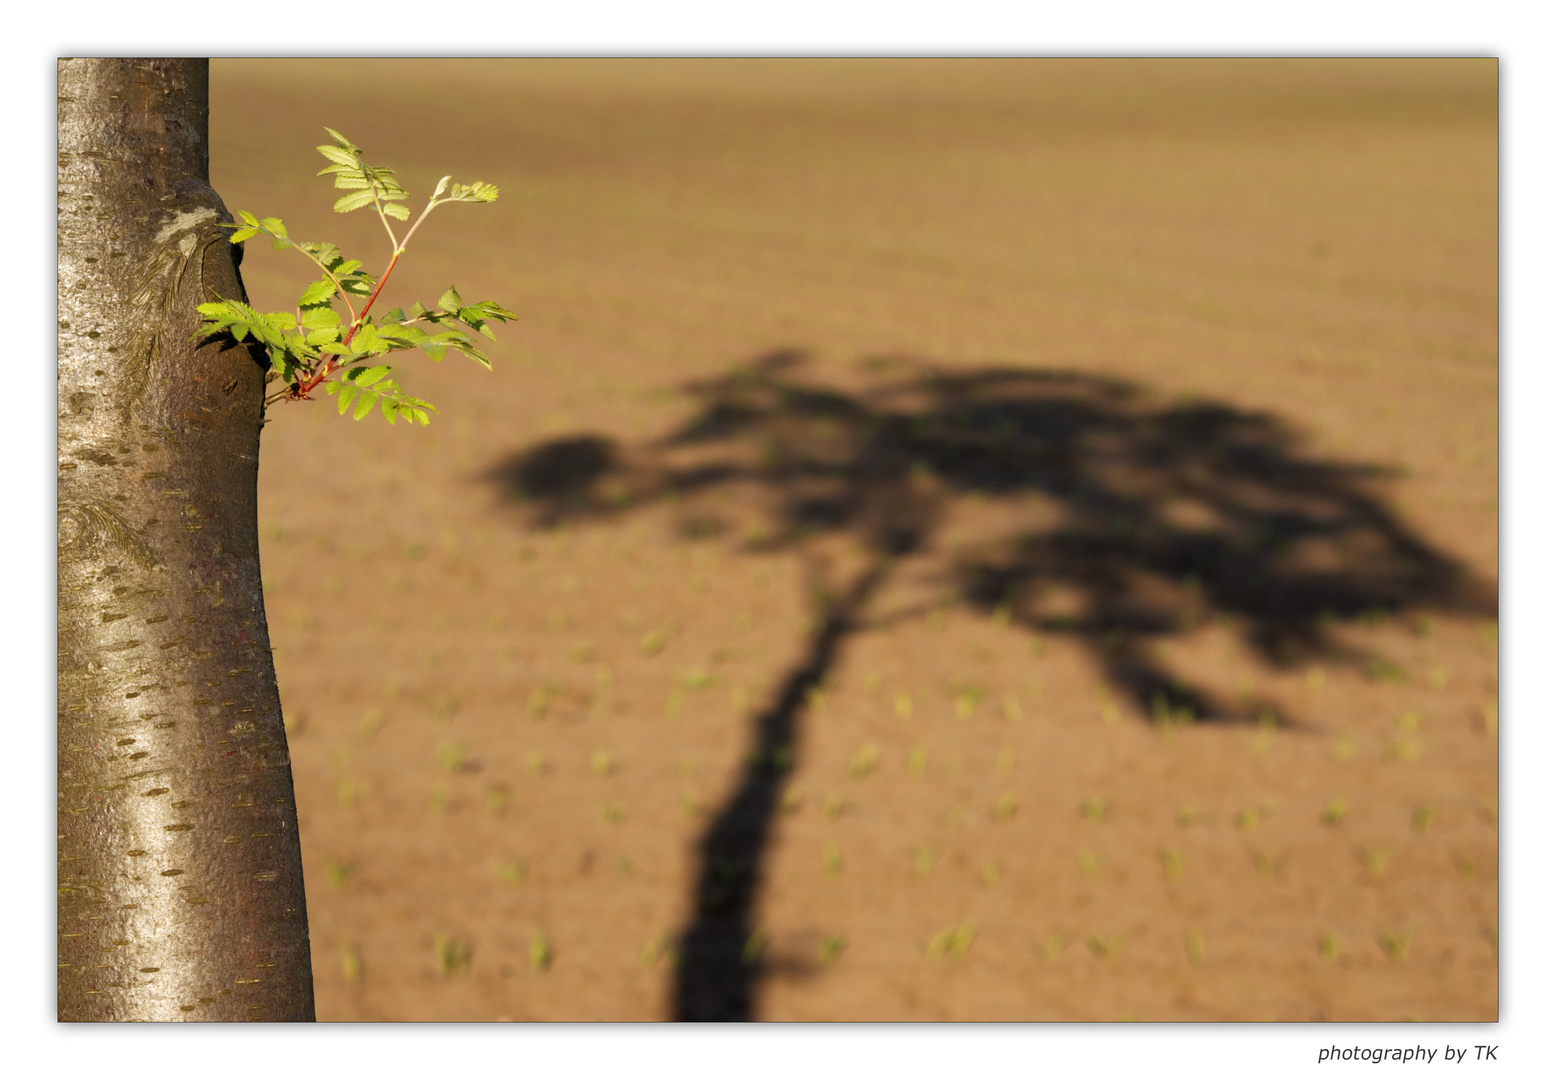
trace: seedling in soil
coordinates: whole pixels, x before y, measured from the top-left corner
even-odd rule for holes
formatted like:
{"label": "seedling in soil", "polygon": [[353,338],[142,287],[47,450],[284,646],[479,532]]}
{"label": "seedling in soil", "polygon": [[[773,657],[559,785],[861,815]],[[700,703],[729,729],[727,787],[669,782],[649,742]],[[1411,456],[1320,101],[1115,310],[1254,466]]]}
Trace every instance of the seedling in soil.
{"label": "seedling in soil", "polygon": [[1014,817],[1019,805],[1017,797],[1014,792],[1006,791],[1001,795],[994,808],[994,817],[997,822],[1005,822]]}
{"label": "seedling in soil", "polygon": [[677,681],[680,686],[689,691],[701,691],[709,689],[714,685],[715,677],[711,672],[701,669],[692,669],[682,674]]}
{"label": "seedling in soil", "polygon": [[1279,857],[1273,856],[1257,848],[1253,853],[1252,860],[1259,875],[1267,880],[1273,880],[1283,868],[1285,863],[1285,857]]}
{"label": "seedling in soil", "polygon": [[1081,810],[1082,814],[1088,820],[1100,824],[1104,819],[1109,805],[1106,799],[1100,798],[1091,798],[1082,803]]}
{"label": "seedling in soil", "polygon": [[1412,935],[1409,931],[1402,930],[1398,931],[1385,931],[1378,933],[1378,943],[1391,962],[1400,962],[1406,958]]}
{"label": "seedling in soil", "polygon": [[743,946],[741,959],[744,967],[753,967],[758,964],[768,943],[768,936],[761,931],[754,931]]}
{"label": "seedling in soil", "polygon": [[1416,740],[1409,738],[1398,738],[1390,742],[1386,751],[1387,760],[1397,763],[1411,763],[1419,760],[1422,754],[1421,744]]}
{"label": "seedling in soil", "polygon": [[614,767],[612,756],[606,750],[596,750],[591,757],[591,769],[596,776],[606,777],[612,774]]}
{"label": "seedling in soil", "polygon": [[616,862],[616,868],[618,872],[623,875],[629,875],[635,870],[635,864],[632,858],[626,853],[619,853]]}
{"label": "seedling in soil", "polygon": [[455,742],[446,742],[439,745],[436,752],[436,758],[439,765],[448,772],[457,773],[464,771],[468,763],[468,749],[465,745]]}
{"label": "seedling in soil", "polygon": [[949,959],[955,961],[961,960],[969,950],[976,937],[976,927],[971,923],[964,923],[941,930],[930,940],[927,951],[927,958],[931,960]]}
{"label": "seedling in soil", "polygon": [[349,808],[355,806],[367,794],[367,785],[361,782],[343,778],[337,783],[336,792],[339,805]]}
{"label": "seedling in soil", "polygon": [[613,802],[602,807],[601,816],[606,823],[617,824],[623,821],[626,816],[626,807],[624,803],[618,802]]}
{"label": "seedling in soil", "polygon": [[1254,807],[1246,808],[1235,815],[1233,820],[1236,827],[1240,830],[1247,831],[1256,827],[1273,814],[1273,807],[1266,803],[1262,803]]}
{"label": "seedling in soil", "polygon": [[675,956],[675,951],[669,944],[667,938],[661,935],[650,941],[639,953],[638,959],[641,966],[645,968],[652,968],[662,956]]}
{"label": "seedling in soil", "polygon": [[509,884],[517,885],[522,884],[527,880],[528,872],[528,863],[521,859],[516,859],[511,861],[499,862],[496,867],[496,874],[499,879]]}
{"label": "seedling in soil", "polygon": [[1436,809],[1428,804],[1415,807],[1411,816],[1411,827],[1413,831],[1424,833],[1429,830],[1436,820],[1437,816]]}
{"label": "seedling in soil", "polygon": [[827,796],[823,804],[823,814],[829,820],[836,820],[844,811],[846,803],[842,796],[834,794]]}
{"label": "seedling in soil", "polygon": [[922,776],[927,768],[928,753],[926,748],[921,746],[915,746],[909,751],[907,767],[910,775],[916,777]]}
{"label": "seedling in soil", "polygon": [[1343,735],[1336,740],[1334,751],[1336,759],[1340,761],[1348,761],[1355,757],[1358,747],[1358,742],[1355,737],[1348,735]]}
{"label": "seedling in soil", "polygon": [[529,947],[529,960],[532,971],[543,972],[549,969],[553,961],[553,951],[550,941],[543,930],[536,928],[531,932]]}
{"label": "seedling in soil", "polygon": [[678,688],[671,691],[667,697],[664,709],[664,715],[667,720],[675,720],[680,717],[685,701],[685,692]]}
{"label": "seedling in soil", "polygon": [[1206,954],[1203,934],[1199,931],[1191,931],[1185,938],[1185,952],[1190,962],[1196,966],[1201,965],[1205,962]]}
{"label": "seedling in soil", "polygon": [[639,647],[640,654],[646,658],[653,658],[662,652],[668,641],[668,634],[662,630],[654,630],[645,635],[641,641]]}
{"label": "seedling in soil", "polygon": [[1203,813],[1191,807],[1183,806],[1178,809],[1175,815],[1175,821],[1181,827],[1191,827],[1204,817]]}
{"label": "seedling in soil", "polygon": [[359,724],[359,731],[362,737],[368,738],[375,734],[382,726],[385,718],[384,709],[375,707],[368,710]]}
{"label": "seedling in soil", "polygon": [[914,871],[920,876],[927,876],[930,872],[938,859],[939,855],[938,848],[932,847],[914,847],[912,851]]}
{"label": "seedling in soil", "polygon": [[1375,658],[1368,664],[1368,676],[1372,681],[1402,684],[1407,681],[1407,676],[1402,668],[1390,661],[1380,658]]}
{"label": "seedling in soil", "polygon": [[997,755],[995,766],[997,774],[1007,776],[1014,770],[1015,754],[1008,748],[1001,748]]}
{"label": "seedling in soil", "polygon": [[1320,958],[1326,961],[1336,961],[1342,952],[1342,940],[1338,935],[1332,932],[1326,932],[1319,937],[1317,948]]}
{"label": "seedling in soil", "polygon": [[355,861],[343,860],[331,857],[325,859],[325,868],[327,881],[332,889],[341,890],[345,888],[357,865]]}
{"label": "seedling in soil", "polygon": [[1078,862],[1083,874],[1089,878],[1095,879],[1099,875],[1103,860],[1096,853],[1089,851],[1082,851],[1078,857]]}
{"label": "seedling in soil", "polygon": [[440,784],[434,788],[429,801],[430,807],[433,813],[440,814],[445,812],[452,795],[447,785]]}
{"label": "seedling in soil", "polygon": [[1370,878],[1375,881],[1379,879],[1393,855],[1393,849],[1386,844],[1372,850],[1359,845],[1355,850],[1356,856]]}
{"label": "seedling in soil", "polygon": [[1320,814],[1320,821],[1327,826],[1337,826],[1343,823],[1348,812],[1349,805],[1346,799],[1338,795],[1328,800]]}
{"label": "seedling in soil", "polygon": [[847,946],[847,941],[842,935],[833,934],[828,936],[823,940],[820,952],[820,962],[824,965],[831,965],[837,961]]}
{"label": "seedling in soil", "polygon": [[1020,721],[1023,715],[1021,704],[1014,695],[1009,695],[1004,698],[1002,709],[1005,720],[1012,723]]}
{"label": "seedling in soil", "polygon": [[993,860],[984,866],[983,877],[985,884],[992,887],[999,884],[1003,875],[1003,865],[997,860]]}
{"label": "seedling in soil", "polygon": [[1073,939],[1072,935],[1066,932],[1060,931],[1041,943],[1033,946],[1035,952],[1044,960],[1053,960],[1064,950]]}
{"label": "seedling in soil", "polygon": [[1453,851],[1451,857],[1457,874],[1461,879],[1468,880],[1476,877],[1476,868],[1473,862],[1459,851]]}
{"label": "seedling in soil", "polygon": [[860,780],[866,778],[876,771],[879,763],[879,748],[873,743],[867,743],[858,751],[848,764],[847,773],[851,779]]}
{"label": "seedling in soil", "polygon": [[345,981],[349,983],[355,983],[361,979],[363,972],[363,965],[360,953],[354,944],[342,941],[339,946],[342,974]]}
{"label": "seedling in soil", "polygon": [[1445,668],[1440,667],[1432,670],[1428,677],[1427,683],[1429,688],[1434,691],[1441,691],[1445,689],[1451,677],[1450,672]]}
{"label": "seedling in soil", "polygon": [[835,843],[829,842],[824,845],[823,852],[823,866],[826,873],[830,875],[835,875],[841,872],[842,866],[842,857],[840,851]]}
{"label": "seedling in soil", "polygon": [[780,802],[780,808],[783,813],[790,815],[797,813],[804,806],[805,796],[804,791],[796,786],[792,786],[785,791]]}
{"label": "seedling in soil", "polygon": [[1120,935],[1106,938],[1098,934],[1090,934],[1086,940],[1086,945],[1093,955],[1100,960],[1109,961],[1115,959],[1121,954],[1127,943],[1126,936]]}
{"label": "seedling in soil", "polygon": [[537,750],[532,750],[526,753],[524,767],[526,772],[534,776],[540,776],[549,772],[549,766],[546,762],[543,755]]}
{"label": "seedling in soil", "polygon": [[697,820],[705,814],[706,809],[697,797],[693,794],[683,793],[680,798],[680,805],[684,819],[691,821]]}
{"label": "seedling in soil", "polygon": [[471,956],[470,944],[462,940],[456,939],[445,933],[440,932],[435,935],[433,949],[438,974],[447,977],[468,972]]}
{"label": "seedling in soil", "polygon": [[903,720],[911,718],[913,711],[913,702],[912,695],[906,691],[898,691],[894,698],[894,712],[897,718]]}
{"label": "seedling in soil", "polygon": [[485,805],[488,811],[494,815],[501,814],[507,807],[510,797],[510,790],[506,784],[495,784],[488,787],[485,798]]}
{"label": "seedling in soil", "polygon": [[1163,871],[1168,881],[1175,883],[1181,881],[1184,873],[1185,865],[1184,855],[1181,851],[1168,849],[1161,852],[1159,856]]}

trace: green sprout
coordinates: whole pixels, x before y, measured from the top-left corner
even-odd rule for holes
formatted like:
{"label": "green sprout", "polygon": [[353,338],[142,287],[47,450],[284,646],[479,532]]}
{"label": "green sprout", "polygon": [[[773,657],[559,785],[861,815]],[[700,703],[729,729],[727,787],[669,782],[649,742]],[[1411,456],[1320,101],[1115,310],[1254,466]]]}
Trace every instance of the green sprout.
{"label": "green sprout", "polygon": [[948,927],[933,936],[928,944],[927,958],[931,960],[949,959],[955,961],[961,960],[970,949],[976,937],[976,926],[969,922]]}
{"label": "green sprout", "polygon": [[[340,214],[372,206],[389,237],[392,255],[377,279],[361,270],[362,262],[346,258],[335,244],[293,240],[281,219],[239,212],[240,222],[227,224],[234,245],[263,233],[277,250],[295,249],[313,264],[319,276],[304,288],[291,312],[261,313],[239,299],[214,297],[197,308],[204,321],[193,340],[225,332],[240,343],[251,336],[266,352],[273,376],[284,384],[265,401],[309,399],[317,387],[336,397],[340,414],[350,411],[359,421],[376,407],[390,424],[402,419],[427,425],[432,404],[404,393],[378,359],[392,352],[421,348],[435,363],[451,348],[490,369],[490,362],[464,330],[495,339],[489,324],[516,319],[516,314],[491,301],[465,302],[451,285],[431,310],[418,302],[409,311],[393,308],[376,321],[369,314],[412,237],[434,208],[452,202],[486,203],[495,201],[499,189],[488,183],[459,184],[442,177],[418,218],[398,237],[389,221],[409,221],[410,209],[401,204],[410,196],[387,167],[366,165],[359,146],[327,127],[334,144],[316,147],[329,164],[317,175],[333,175],[335,188],[345,191],[333,207]],[[334,308],[336,301],[345,305],[347,321]]]}
{"label": "green sprout", "polygon": [[439,931],[434,938],[434,954],[438,973],[445,977],[462,974],[468,971],[472,952],[468,943]]}

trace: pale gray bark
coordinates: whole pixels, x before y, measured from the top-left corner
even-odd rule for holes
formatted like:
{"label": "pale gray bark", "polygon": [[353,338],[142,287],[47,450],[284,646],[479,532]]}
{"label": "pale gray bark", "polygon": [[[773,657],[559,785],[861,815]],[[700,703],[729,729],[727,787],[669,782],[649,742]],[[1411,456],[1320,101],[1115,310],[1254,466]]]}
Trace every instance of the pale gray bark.
{"label": "pale gray bark", "polygon": [[59,62],[59,503],[58,653],[59,943],[58,1015],[61,1020],[312,1020],[312,984],[296,808],[260,587],[255,490],[264,381],[263,356],[229,343],[190,344],[198,303],[216,296],[243,297],[234,250],[217,224],[230,218],[207,178],[207,61],[68,59]]}

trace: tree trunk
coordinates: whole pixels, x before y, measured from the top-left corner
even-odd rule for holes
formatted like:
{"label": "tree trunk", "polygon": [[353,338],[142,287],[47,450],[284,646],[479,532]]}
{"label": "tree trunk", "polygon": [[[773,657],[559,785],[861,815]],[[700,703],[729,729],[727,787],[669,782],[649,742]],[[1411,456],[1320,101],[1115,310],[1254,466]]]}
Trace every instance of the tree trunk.
{"label": "tree trunk", "polygon": [[231,218],[208,182],[208,63],[203,60],[64,59],[59,62],[58,545],[58,1016],[60,1020],[313,1020],[314,1003],[295,799],[261,593],[255,488],[265,377],[262,354],[218,340],[195,348],[188,340],[200,322],[194,306],[216,296],[244,298],[235,250],[217,224]]}

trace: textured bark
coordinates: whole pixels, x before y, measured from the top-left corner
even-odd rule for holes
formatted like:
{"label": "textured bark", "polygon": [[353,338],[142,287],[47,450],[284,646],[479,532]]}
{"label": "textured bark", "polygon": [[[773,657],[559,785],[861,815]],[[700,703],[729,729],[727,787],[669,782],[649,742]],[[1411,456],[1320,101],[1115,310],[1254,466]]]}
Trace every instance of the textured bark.
{"label": "textured bark", "polygon": [[199,303],[214,296],[244,297],[234,249],[217,223],[231,219],[208,182],[207,61],[67,59],[59,62],[58,773],[58,1015],[61,1020],[312,1020],[314,1005],[295,800],[261,594],[255,490],[265,377],[262,354],[226,343],[191,345]]}

